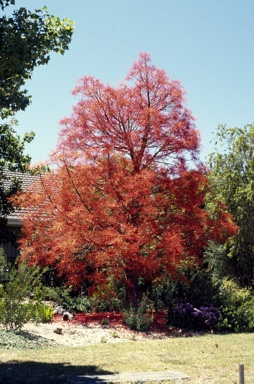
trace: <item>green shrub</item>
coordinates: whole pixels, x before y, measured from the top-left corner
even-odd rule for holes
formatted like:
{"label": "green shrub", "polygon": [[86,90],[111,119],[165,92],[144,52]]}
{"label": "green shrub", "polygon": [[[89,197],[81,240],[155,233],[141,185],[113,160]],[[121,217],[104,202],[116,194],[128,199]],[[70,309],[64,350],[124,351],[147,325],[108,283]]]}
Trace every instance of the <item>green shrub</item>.
{"label": "green shrub", "polygon": [[122,301],[119,299],[115,297],[108,298],[104,298],[95,296],[92,296],[93,310],[96,312],[112,312],[116,311],[117,312],[121,311],[122,307]]}
{"label": "green shrub", "polygon": [[78,295],[74,292],[73,292],[71,287],[60,286],[62,287],[46,287],[46,295],[49,300],[53,300],[56,304],[63,307],[66,311],[73,312],[104,312],[121,311],[122,307],[122,301],[116,297],[113,293],[105,295],[103,291],[95,293],[90,297],[82,294]]}
{"label": "green shrub", "polygon": [[66,311],[71,312],[75,312],[77,308],[77,298],[73,296],[73,292],[71,287],[68,287],[63,286],[59,287],[45,287],[45,290],[47,299],[54,301],[57,305],[62,306]]}
{"label": "green shrub", "polygon": [[36,307],[43,297],[43,290],[41,282],[41,277],[42,275],[38,268],[34,268],[28,267],[25,263],[21,263],[12,267],[9,266],[8,273],[8,282],[1,286],[0,291],[0,322],[4,325],[7,330],[20,330],[24,324],[30,320],[34,319]]}
{"label": "green shrub", "polygon": [[3,249],[4,248],[0,247],[0,282],[3,282],[8,281],[9,275],[9,265]]}
{"label": "green shrub", "polygon": [[161,310],[166,309],[176,303],[185,299],[186,286],[183,281],[175,280],[170,276],[168,276],[163,279],[156,279],[153,283],[151,287],[151,294],[150,296],[153,301],[156,310]]}
{"label": "green shrub", "polygon": [[224,279],[221,284],[219,290],[219,299],[220,305],[219,309],[221,313],[217,327],[218,331],[235,332],[252,332],[254,329],[254,297],[253,293],[250,289],[240,288],[233,280]]}
{"label": "green shrub", "polygon": [[93,304],[93,312],[111,312],[115,311],[118,312],[122,311],[123,307],[123,303],[125,300],[125,295],[120,283],[118,287],[117,282],[113,278],[109,278],[109,281],[99,287],[94,292],[90,298]]}
{"label": "green shrub", "polygon": [[181,303],[192,303],[195,307],[208,306],[214,301],[213,298],[217,291],[217,289],[212,280],[212,275],[209,269],[206,269],[199,266],[182,269],[178,276],[174,278],[169,276],[163,280],[159,279],[153,283],[151,294],[151,299],[153,300],[156,310],[167,309],[171,309],[175,306]]}
{"label": "green shrub", "polygon": [[143,297],[139,304],[136,306],[130,306],[129,310],[124,312],[124,323],[130,327],[132,329],[140,332],[144,332],[148,330],[151,324],[153,319],[153,315],[147,311],[148,307],[150,303],[148,301],[146,297]]}
{"label": "green shrub", "polygon": [[86,296],[81,295],[76,298],[76,311],[79,312],[86,312],[84,313],[92,312],[94,307],[94,304],[93,299]]}

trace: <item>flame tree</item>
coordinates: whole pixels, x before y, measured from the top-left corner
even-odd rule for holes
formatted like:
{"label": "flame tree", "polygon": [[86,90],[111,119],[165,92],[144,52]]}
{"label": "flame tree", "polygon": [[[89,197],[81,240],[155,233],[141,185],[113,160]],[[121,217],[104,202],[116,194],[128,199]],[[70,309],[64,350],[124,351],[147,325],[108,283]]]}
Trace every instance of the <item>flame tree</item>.
{"label": "flame tree", "polygon": [[104,84],[92,77],[81,78],[73,94],[81,96],[71,116],[62,120],[58,144],[50,159],[56,171],[40,178],[41,187],[19,199],[25,211],[22,246],[23,256],[32,263],[52,266],[67,283],[77,287],[86,284],[93,290],[104,285],[111,279],[121,281],[126,287],[128,299],[135,299],[138,293],[138,283],[140,276],[149,284],[167,274],[174,275],[182,265],[193,265],[199,261],[202,251],[210,239],[223,242],[235,229],[230,217],[218,204],[214,204],[214,212],[208,212],[205,208],[205,200],[209,185],[203,168],[197,159],[200,139],[191,114],[184,104],[184,92],[179,82],[168,78],[165,72],[152,65],[149,54],[141,53],[125,80],[116,88]]}

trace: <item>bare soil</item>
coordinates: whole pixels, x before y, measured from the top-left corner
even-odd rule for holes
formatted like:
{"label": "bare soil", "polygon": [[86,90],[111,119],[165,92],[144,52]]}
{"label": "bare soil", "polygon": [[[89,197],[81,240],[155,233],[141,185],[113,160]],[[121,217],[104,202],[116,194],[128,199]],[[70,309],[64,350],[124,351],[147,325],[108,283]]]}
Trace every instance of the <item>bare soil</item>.
{"label": "bare soil", "polygon": [[29,323],[25,324],[22,330],[34,336],[46,339],[53,345],[72,346],[83,346],[104,343],[116,343],[130,341],[144,340],[153,338],[160,339],[167,337],[168,333],[164,330],[153,328],[147,332],[138,332],[130,329],[123,324],[120,318],[107,321],[107,317],[102,317],[104,321],[98,318],[96,321],[96,316],[92,316],[88,319],[82,320],[83,319],[63,321],[61,316],[55,316],[54,320],[50,323],[39,323],[41,324]]}

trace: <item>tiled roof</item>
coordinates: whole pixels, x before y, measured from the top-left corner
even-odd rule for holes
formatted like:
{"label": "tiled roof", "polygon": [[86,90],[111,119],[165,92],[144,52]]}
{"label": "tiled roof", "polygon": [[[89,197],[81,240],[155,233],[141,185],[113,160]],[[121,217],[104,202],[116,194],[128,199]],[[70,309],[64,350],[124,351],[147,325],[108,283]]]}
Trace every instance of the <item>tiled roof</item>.
{"label": "tiled roof", "polygon": [[[6,170],[3,172],[4,178],[3,176],[3,181],[4,189],[7,191],[11,186],[13,182],[13,181],[17,180],[20,184],[20,188],[24,191],[29,191],[27,190],[32,189],[34,190],[39,188],[34,186],[38,183],[36,183],[40,176],[27,173],[17,172]],[[7,225],[10,226],[21,227],[22,223],[20,219],[20,212],[19,210],[15,210],[15,211],[9,214],[7,218]]]}
{"label": "tiled roof", "polygon": [[3,173],[3,185],[5,190],[8,190],[11,186],[14,180],[15,181],[16,180],[21,183],[20,184],[22,190],[28,190],[29,188],[35,181],[38,176],[27,173],[17,172],[6,170]]}

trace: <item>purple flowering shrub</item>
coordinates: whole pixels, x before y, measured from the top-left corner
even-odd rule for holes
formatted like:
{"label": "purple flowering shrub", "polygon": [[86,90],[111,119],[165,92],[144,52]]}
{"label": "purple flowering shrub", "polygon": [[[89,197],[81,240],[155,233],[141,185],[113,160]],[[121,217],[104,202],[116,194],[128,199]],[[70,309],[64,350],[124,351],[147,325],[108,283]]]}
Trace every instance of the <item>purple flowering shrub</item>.
{"label": "purple flowering shrub", "polygon": [[192,330],[210,330],[214,328],[218,322],[220,314],[220,311],[216,307],[212,306],[201,306],[198,308],[194,307],[191,303],[185,303],[184,304],[180,304],[174,307],[170,312],[168,317],[168,321],[170,325],[185,329]]}

